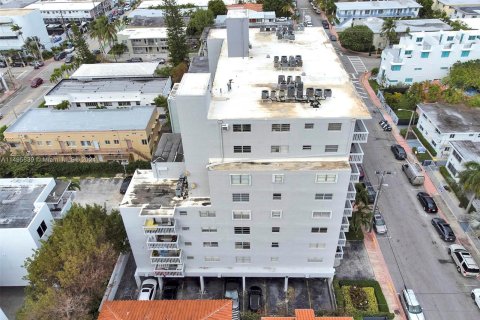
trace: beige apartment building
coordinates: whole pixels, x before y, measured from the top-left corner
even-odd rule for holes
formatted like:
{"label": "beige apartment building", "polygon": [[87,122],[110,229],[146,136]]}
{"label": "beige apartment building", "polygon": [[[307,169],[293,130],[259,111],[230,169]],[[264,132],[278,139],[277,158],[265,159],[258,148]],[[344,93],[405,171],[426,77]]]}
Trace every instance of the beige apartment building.
{"label": "beige apartment building", "polygon": [[144,106],[125,109],[109,110],[86,110],[64,111],[48,109],[32,109],[26,112],[11,126],[6,130],[4,134],[13,154],[18,153],[25,153],[29,155],[50,157],[62,161],[89,161],[150,160],[158,142],[160,126],[157,111],[154,106]]}

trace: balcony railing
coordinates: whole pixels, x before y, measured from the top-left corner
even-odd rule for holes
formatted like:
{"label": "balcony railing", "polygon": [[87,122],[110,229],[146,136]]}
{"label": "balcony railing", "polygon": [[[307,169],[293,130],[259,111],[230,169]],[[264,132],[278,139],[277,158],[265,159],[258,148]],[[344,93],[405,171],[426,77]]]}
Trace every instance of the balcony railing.
{"label": "balcony railing", "polygon": [[178,249],[178,245],[179,237],[178,235],[156,235],[154,236],[149,236],[147,240],[147,245],[148,249],[152,250],[153,249]]}
{"label": "balcony railing", "polygon": [[337,11],[337,17],[340,18],[348,18],[346,19],[353,18],[358,18],[379,17],[415,17],[417,13],[413,12],[405,12],[401,13],[397,12],[391,12],[373,13],[371,12],[367,14],[366,13],[346,14]]}
{"label": "balcony railing", "polygon": [[184,264],[157,264],[154,270],[156,274],[160,276],[173,277],[183,277],[184,275]]}
{"label": "balcony railing", "polygon": [[360,144],[356,143],[352,143],[350,152],[349,161],[352,163],[362,163],[364,154]]}
{"label": "balcony railing", "polygon": [[350,164],[351,170],[350,181],[354,183],[360,182],[359,181],[360,177],[360,172],[356,164]]}
{"label": "balcony railing", "polygon": [[159,217],[157,218],[173,217],[175,212],[175,207],[169,207],[153,208],[155,209],[144,207],[140,212],[140,216],[143,217]]}
{"label": "balcony railing", "polygon": [[343,259],[343,247],[339,246],[337,246],[337,249],[335,254],[335,258],[338,259]]}
{"label": "balcony railing", "polygon": [[151,262],[153,264],[180,264],[182,263],[183,253],[181,249],[179,250],[153,250],[150,256]]}
{"label": "balcony railing", "polygon": [[351,181],[348,186],[347,196],[347,200],[355,200],[356,190],[354,185]]}
{"label": "balcony railing", "polygon": [[143,227],[144,231],[144,234],[148,235],[155,234],[163,234],[172,235],[176,234],[175,220],[173,219],[158,219],[148,218],[150,219],[146,219]]}
{"label": "balcony railing", "polygon": [[346,245],[346,237],[344,232],[340,232],[339,236],[338,245],[338,246],[342,247]]}
{"label": "balcony railing", "polygon": [[369,133],[363,121],[361,120],[356,120],[353,137],[353,142],[362,143],[367,143]]}
{"label": "balcony railing", "polygon": [[348,232],[349,228],[349,223],[348,218],[344,217],[342,217],[341,231],[344,232]]}
{"label": "balcony railing", "polygon": [[351,217],[353,212],[352,202],[348,200],[346,201],[345,202],[344,215],[342,216],[347,217]]}

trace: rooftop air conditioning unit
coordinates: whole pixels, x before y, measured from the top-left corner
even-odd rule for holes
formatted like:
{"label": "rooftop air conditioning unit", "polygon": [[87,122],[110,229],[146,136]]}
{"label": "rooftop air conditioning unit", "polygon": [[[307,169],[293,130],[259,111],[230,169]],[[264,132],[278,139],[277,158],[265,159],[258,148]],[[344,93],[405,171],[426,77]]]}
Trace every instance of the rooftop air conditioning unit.
{"label": "rooftop air conditioning unit", "polygon": [[228,131],[229,129],[229,124],[223,124],[221,125],[222,131]]}

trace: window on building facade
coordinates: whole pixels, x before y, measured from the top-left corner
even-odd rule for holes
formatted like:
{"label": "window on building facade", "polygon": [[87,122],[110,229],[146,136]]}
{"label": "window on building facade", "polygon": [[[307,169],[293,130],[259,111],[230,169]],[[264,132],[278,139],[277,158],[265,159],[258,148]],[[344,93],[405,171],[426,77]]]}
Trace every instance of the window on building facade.
{"label": "window on building facade", "polygon": [[337,152],[338,150],[338,145],[326,145],[325,148],[325,152]]}
{"label": "window on building facade", "polygon": [[303,145],[302,148],[302,150],[311,150],[312,148],[312,146],[310,145]]}
{"label": "window on building facade", "polygon": [[187,231],[191,228],[188,227],[182,227],[182,231]]}
{"label": "window on building facade", "polygon": [[468,57],[470,53],[470,51],[468,50],[463,50],[465,51],[461,51],[461,57]]}
{"label": "window on building facade", "polygon": [[391,67],[391,71],[400,71],[401,69],[401,65],[392,65]]}
{"label": "window on building facade", "polygon": [[417,37],[416,40],[416,42],[422,42],[423,40],[423,38],[421,37]]}
{"label": "window on building facade", "polygon": [[233,185],[250,185],[251,183],[251,176],[248,174],[231,174],[230,177],[230,184]]}
{"label": "window on building facade", "polygon": [[218,242],[203,242],[203,247],[218,247]]}
{"label": "window on building facade", "polygon": [[309,243],[309,248],[312,249],[324,249],[326,247],[326,243]]}
{"label": "window on building facade", "polygon": [[279,246],[279,242],[272,242],[271,245],[272,248],[278,248]]}
{"label": "window on building facade", "polygon": [[204,259],[205,262],[218,262],[220,261],[220,257],[216,256],[205,256]]}
{"label": "window on building facade", "polygon": [[333,198],[333,193],[316,193],[315,196],[315,200],[332,200]]}
{"label": "window on building facade", "polygon": [[278,262],[279,261],[279,257],[271,257],[270,260],[272,262]]}
{"label": "window on building facade", "polygon": [[234,227],[234,234],[236,234],[245,235],[250,234],[250,227]]}
{"label": "window on building facade", "polygon": [[460,163],[462,162],[462,158],[458,153],[456,150],[453,150],[452,154],[455,159]]}
{"label": "window on building facade", "polygon": [[232,213],[232,219],[235,220],[251,220],[251,211],[249,210],[233,210]]}
{"label": "window on building facade", "polygon": [[184,216],[188,215],[187,214],[187,211],[181,210],[179,211],[179,215]]}
{"label": "window on building facade", "polygon": [[316,174],[316,177],[315,182],[318,183],[336,183],[337,181],[337,174]]}
{"label": "window on building facade", "polygon": [[245,242],[239,241],[241,242],[235,242],[235,249],[250,249],[250,242]]}
{"label": "window on building facade", "polygon": [[314,124],[312,123],[305,123],[305,124],[304,128],[307,129],[313,129],[314,128]]}
{"label": "window on building facade", "polygon": [[408,83],[409,83],[413,82],[413,78],[405,78],[405,82]]}
{"label": "window on building facade", "polygon": [[232,201],[235,202],[249,202],[249,193],[233,193],[232,196]]}
{"label": "window on building facade", "polygon": [[202,217],[216,217],[216,215],[215,211],[199,211],[199,216]]}
{"label": "window on building facade", "polygon": [[455,134],[451,134],[450,133],[449,138],[455,138]]}
{"label": "window on building facade", "polygon": [[282,194],[280,193],[273,193],[273,200],[281,200],[282,196]]}
{"label": "window on building facade", "polygon": [[272,183],[279,184],[285,183],[284,182],[284,175],[282,174],[273,174],[272,177]]}
{"label": "window on building facade", "polygon": [[282,216],[282,210],[272,210],[271,213],[271,218],[281,218]]}
{"label": "window on building facade", "polygon": [[319,257],[310,257],[312,258],[307,258],[307,262],[310,263],[318,263],[323,262],[323,258]]}
{"label": "window on building facade", "polygon": [[192,246],[192,242],[184,242],[184,246]]}
{"label": "window on building facade", "polygon": [[251,153],[251,146],[234,146],[233,148],[233,152],[236,153]]}
{"label": "window on building facade", "polygon": [[441,58],[445,58],[449,57],[450,53],[450,51],[442,51],[441,54]]}
{"label": "window on building facade", "polygon": [[141,140],[142,144],[143,145],[147,145],[148,143],[147,139],[143,139]]}
{"label": "window on building facade", "polygon": [[272,233],[279,233],[280,231],[280,227],[272,227]]}
{"label": "window on building facade", "polygon": [[312,227],[311,229],[311,233],[327,233],[328,229],[327,227]]}
{"label": "window on building facade", "polygon": [[236,256],[235,259],[236,263],[242,264],[251,263],[251,257],[247,256]]}
{"label": "window on building facade", "polygon": [[113,140],[114,144],[119,144],[119,140],[115,139]]}
{"label": "window on building facade", "polygon": [[328,126],[328,131],[341,131],[342,127],[342,123],[329,123]]}
{"label": "window on building facade", "polygon": [[453,41],[454,37],[455,36],[448,36],[447,39],[447,41]]}
{"label": "window on building facade", "polygon": [[421,58],[428,58],[430,53],[428,52],[422,52],[421,54]]}
{"label": "window on building facade", "polygon": [[85,147],[87,146],[91,146],[91,141],[81,141],[81,145]]}
{"label": "window on building facade", "polygon": [[107,145],[109,145],[111,143],[110,140],[106,140],[103,142]]}
{"label": "window on building facade", "polygon": [[454,177],[457,176],[457,171],[455,167],[454,167],[452,163],[449,162],[447,165],[447,167],[453,175]]}
{"label": "window on building facade", "polygon": [[329,219],[331,218],[332,212],[330,211],[312,211],[312,218],[317,219]]}
{"label": "window on building facade", "polygon": [[46,225],[45,221],[42,221],[38,228],[37,229],[37,234],[38,234],[41,239],[45,233],[47,229],[47,225]]}
{"label": "window on building facade", "polygon": [[405,55],[411,55],[412,54],[412,50],[405,50]]}
{"label": "window on building facade", "polygon": [[271,129],[274,132],[281,132],[290,131],[290,124],[272,124]]}
{"label": "window on building facade", "polygon": [[251,132],[251,124],[233,124],[233,132]]}
{"label": "window on building facade", "polygon": [[201,232],[206,233],[213,233],[217,232],[217,228],[215,227],[201,227]]}

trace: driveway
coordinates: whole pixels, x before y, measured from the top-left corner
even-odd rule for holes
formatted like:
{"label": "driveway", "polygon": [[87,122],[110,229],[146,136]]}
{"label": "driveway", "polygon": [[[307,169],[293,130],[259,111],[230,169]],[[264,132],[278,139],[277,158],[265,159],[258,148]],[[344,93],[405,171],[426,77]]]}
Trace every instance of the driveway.
{"label": "driveway", "polygon": [[75,198],[74,202],[83,205],[81,206],[97,204],[106,207],[107,211],[114,209],[118,209],[123,196],[119,191],[122,182],[122,178],[97,178],[93,179],[84,179],[80,181],[81,190],[76,192]]}

